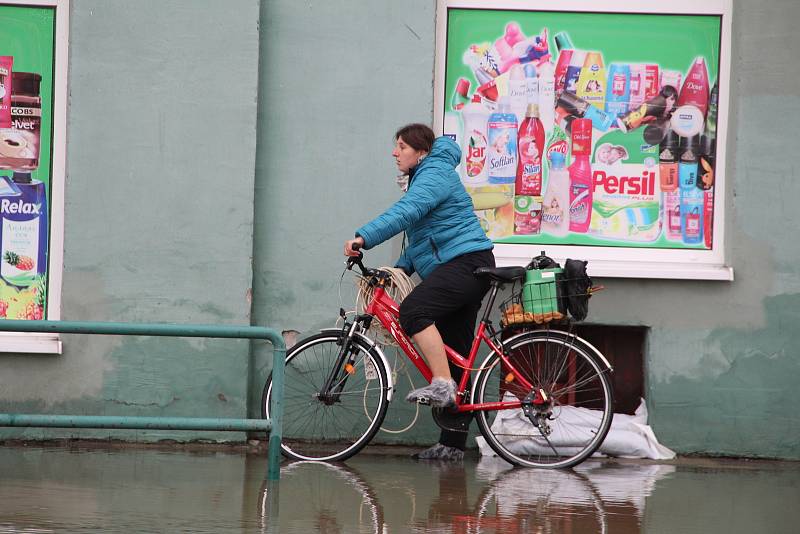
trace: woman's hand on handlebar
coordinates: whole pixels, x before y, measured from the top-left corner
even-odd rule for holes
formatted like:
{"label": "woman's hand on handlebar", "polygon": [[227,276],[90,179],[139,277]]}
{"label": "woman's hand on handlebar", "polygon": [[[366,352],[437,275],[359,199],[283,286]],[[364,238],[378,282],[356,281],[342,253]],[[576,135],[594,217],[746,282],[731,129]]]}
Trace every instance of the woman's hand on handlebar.
{"label": "woman's hand on handlebar", "polygon": [[364,245],[364,239],[360,236],[353,239],[345,242],[344,251],[344,255],[351,257],[360,255],[359,251]]}

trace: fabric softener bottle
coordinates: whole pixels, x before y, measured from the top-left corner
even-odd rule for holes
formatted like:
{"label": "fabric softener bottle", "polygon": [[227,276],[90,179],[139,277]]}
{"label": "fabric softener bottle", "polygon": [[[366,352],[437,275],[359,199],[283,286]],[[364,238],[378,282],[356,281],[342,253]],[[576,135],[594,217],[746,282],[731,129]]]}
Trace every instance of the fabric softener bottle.
{"label": "fabric softener bottle", "polygon": [[488,150],[487,161],[489,182],[493,184],[512,184],[516,181],[517,159],[517,120],[515,114],[511,112],[509,97],[501,97],[497,110],[488,117]]}
{"label": "fabric softener bottle", "polygon": [[572,153],[574,160],[569,168],[570,190],[570,204],[569,208],[570,218],[569,231],[579,233],[587,233],[591,220],[593,200],[592,173],[590,158],[592,137],[592,124],[591,120],[583,118],[572,121]]}

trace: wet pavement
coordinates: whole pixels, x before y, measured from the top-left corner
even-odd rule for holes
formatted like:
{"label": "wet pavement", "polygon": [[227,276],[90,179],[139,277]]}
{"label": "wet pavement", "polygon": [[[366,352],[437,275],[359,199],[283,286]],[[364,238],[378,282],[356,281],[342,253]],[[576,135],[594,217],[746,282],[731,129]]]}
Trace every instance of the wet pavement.
{"label": "wet pavement", "polygon": [[421,462],[408,458],[405,448],[362,453],[345,464],[284,463],[279,485],[265,482],[266,457],[239,449],[214,447],[186,450],[72,445],[68,447],[0,446],[0,533],[91,532],[173,532],[390,533],[419,532],[468,533],[734,533],[800,533],[800,462],[783,462],[686,459],[670,462],[619,460],[591,460],[571,471],[513,469],[500,459],[469,457],[460,466]]}

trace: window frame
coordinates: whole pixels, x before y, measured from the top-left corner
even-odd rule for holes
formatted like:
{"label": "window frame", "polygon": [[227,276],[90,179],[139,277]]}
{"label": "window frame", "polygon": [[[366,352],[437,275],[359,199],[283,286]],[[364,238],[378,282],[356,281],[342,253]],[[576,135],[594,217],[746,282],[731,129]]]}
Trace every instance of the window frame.
{"label": "window frame", "polygon": [[[66,155],[68,92],[69,22],[70,0],[31,0],[17,1],[1,1],[0,4],[9,6],[53,8],[55,12],[53,82],[52,139],[51,146],[50,207],[49,217],[47,297],[46,320],[59,320],[61,316],[63,273],[64,228],[64,197],[66,174]],[[63,349],[62,340],[58,334],[42,333],[1,332],[0,337],[0,353],[61,354]]]}
{"label": "window frame", "polygon": [[607,246],[513,244],[495,243],[494,251],[498,266],[525,265],[544,248],[549,256],[561,261],[569,257],[589,260],[589,274],[600,277],[715,280],[732,281],[734,276],[725,239],[726,189],[726,148],[729,122],[732,0],[675,0],[667,6],[645,0],[562,0],[555,5],[547,0],[437,0],[434,81],[434,131],[439,135],[443,134],[446,105],[445,82],[448,18],[448,9],[619,13],[681,15],[715,15],[720,17],[720,38],[719,89],[716,152],[714,212],[713,219],[714,238],[711,250],[689,250]]}

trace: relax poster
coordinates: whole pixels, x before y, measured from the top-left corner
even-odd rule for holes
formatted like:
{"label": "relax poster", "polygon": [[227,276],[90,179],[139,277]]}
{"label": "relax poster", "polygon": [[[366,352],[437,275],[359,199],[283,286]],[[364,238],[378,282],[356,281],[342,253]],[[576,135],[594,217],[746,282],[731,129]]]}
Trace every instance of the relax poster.
{"label": "relax poster", "polygon": [[46,317],[48,267],[52,153],[51,146],[53,127],[52,119],[55,9],[47,7],[1,5],[0,10],[0,319],[42,320]]}

